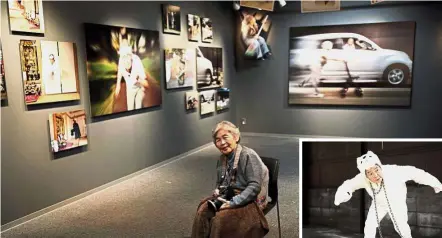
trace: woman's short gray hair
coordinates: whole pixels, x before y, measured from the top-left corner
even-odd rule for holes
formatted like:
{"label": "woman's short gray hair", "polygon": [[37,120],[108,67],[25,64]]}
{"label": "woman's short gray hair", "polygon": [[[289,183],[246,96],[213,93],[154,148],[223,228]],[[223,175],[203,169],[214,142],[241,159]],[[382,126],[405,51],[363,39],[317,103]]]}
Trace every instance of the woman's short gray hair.
{"label": "woman's short gray hair", "polygon": [[232,123],[228,121],[222,121],[218,123],[215,128],[212,132],[212,137],[214,141],[215,139],[217,134],[220,129],[225,129],[227,130],[235,136],[238,136],[236,137],[240,138],[240,132],[238,127],[237,127]]}

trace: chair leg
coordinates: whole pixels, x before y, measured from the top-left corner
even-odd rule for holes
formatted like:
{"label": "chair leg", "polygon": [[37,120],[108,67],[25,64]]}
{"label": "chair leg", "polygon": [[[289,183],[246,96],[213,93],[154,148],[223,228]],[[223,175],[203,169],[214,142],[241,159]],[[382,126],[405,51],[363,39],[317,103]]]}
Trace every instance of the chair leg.
{"label": "chair leg", "polygon": [[281,238],[281,232],[280,221],[279,206],[279,201],[276,202],[277,207],[277,211],[278,225],[279,234],[279,238]]}

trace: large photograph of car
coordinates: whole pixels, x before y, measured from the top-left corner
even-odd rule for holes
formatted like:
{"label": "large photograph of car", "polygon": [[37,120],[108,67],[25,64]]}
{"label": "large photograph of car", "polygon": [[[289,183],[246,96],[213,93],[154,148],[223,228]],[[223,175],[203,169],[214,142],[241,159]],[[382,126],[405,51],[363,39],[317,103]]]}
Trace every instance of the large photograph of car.
{"label": "large photograph of car", "polygon": [[290,27],[289,74],[289,104],[340,105],[387,106],[410,106],[412,84],[415,30],[415,22],[391,22],[383,23],[302,27]]}
{"label": "large photograph of car", "polygon": [[214,47],[204,47],[196,46],[196,62],[197,66],[196,70],[197,82],[197,89],[200,90],[219,88],[223,86],[223,81],[224,76],[223,69],[222,48]]}

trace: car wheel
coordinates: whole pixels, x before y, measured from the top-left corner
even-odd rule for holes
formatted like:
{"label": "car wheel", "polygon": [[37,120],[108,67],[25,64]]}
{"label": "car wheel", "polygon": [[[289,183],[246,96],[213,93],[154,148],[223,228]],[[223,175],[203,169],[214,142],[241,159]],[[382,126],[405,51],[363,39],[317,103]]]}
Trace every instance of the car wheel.
{"label": "car wheel", "polygon": [[207,81],[209,85],[212,85],[213,81],[213,78],[210,70],[207,70],[205,75],[206,83]]}
{"label": "car wheel", "polygon": [[384,75],[383,76],[386,81],[390,84],[395,85],[399,85],[404,84],[408,81],[410,72],[407,66],[400,64],[395,64],[390,66],[384,71]]}

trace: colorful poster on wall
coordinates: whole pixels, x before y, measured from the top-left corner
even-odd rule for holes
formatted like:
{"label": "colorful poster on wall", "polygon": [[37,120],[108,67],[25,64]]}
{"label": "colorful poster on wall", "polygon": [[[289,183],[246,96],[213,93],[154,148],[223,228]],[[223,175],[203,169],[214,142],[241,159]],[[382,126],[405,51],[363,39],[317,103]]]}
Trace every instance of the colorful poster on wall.
{"label": "colorful poster on wall", "polygon": [[263,1],[247,1],[241,0],[240,2],[240,6],[245,7],[253,8],[255,9],[269,11],[273,11],[274,9],[274,0],[270,0],[266,1],[262,0]]}
{"label": "colorful poster on wall", "polygon": [[161,70],[160,54],[159,31],[143,30],[124,27],[102,25],[85,23],[86,42],[87,64],[87,72],[89,83],[91,110],[93,117],[157,106],[161,105],[162,101],[160,82]]}
{"label": "colorful poster on wall", "polygon": [[186,110],[189,111],[194,110],[198,108],[199,100],[198,101],[199,96],[197,91],[193,91],[189,92],[186,92],[185,95],[185,100]]}
{"label": "colorful poster on wall", "polygon": [[224,79],[223,64],[223,55],[222,48],[210,47],[200,47],[196,46],[197,66],[196,70],[197,80],[197,89],[200,90],[210,89],[222,87]]}
{"label": "colorful poster on wall", "polygon": [[8,0],[8,8],[9,16],[10,28],[12,32],[18,32],[40,34],[44,34],[45,30],[44,26],[43,7],[43,0]]}
{"label": "colorful poster on wall", "polygon": [[212,20],[209,18],[201,18],[201,24],[202,38],[202,42],[208,43],[212,43],[213,41],[213,27]]}
{"label": "colorful poster on wall", "polygon": [[49,122],[52,152],[57,152],[72,149],[77,147],[84,146],[88,144],[87,133],[87,126],[86,119],[85,110],[74,110],[72,111],[55,113],[49,114]]}
{"label": "colorful poster on wall", "polygon": [[25,102],[27,105],[79,100],[80,96],[78,83],[77,66],[77,61],[75,44],[71,42],[43,41],[30,40],[20,40],[20,51],[22,74]]}
{"label": "colorful poster on wall", "polygon": [[207,91],[202,91],[198,94],[200,94],[200,114],[203,115],[209,114],[215,112],[215,103],[216,105],[215,98],[216,90],[205,90]]}
{"label": "colorful poster on wall", "polygon": [[5,75],[4,64],[3,53],[1,40],[0,42],[0,67],[1,71],[0,78],[1,76],[0,82],[1,100],[7,100],[7,91]]}
{"label": "colorful poster on wall", "polygon": [[188,40],[191,41],[199,42],[199,40],[201,37],[201,26],[200,17],[196,15],[190,14],[189,13],[187,18],[188,32]]}
{"label": "colorful poster on wall", "polygon": [[272,54],[271,49],[267,42],[271,27],[271,20],[268,12],[251,9],[243,8],[237,11],[236,24],[237,26],[235,39],[236,65],[237,70],[245,69],[258,66],[260,61],[269,59]]}
{"label": "colorful poster on wall", "polygon": [[339,11],[341,7],[340,4],[340,0],[319,1],[317,0],[302,0],[301,3],[301,12],[304,13],[322,12],[331,11]]}
{"label": "colorful poster on wall", "polygon": [[166,88],[171,89],[189,87],[193,87],[195,80],[195,49],[181,49],[173,48],[171,49],[165,49],[165,62]]}
{"label": "colorful poster on wall", "polygon": [[383,23],[305,27],[290,27],[289,74],[289,104],[336,105],[382,106],[394,106],[407,107],[411,105],[412,76],[414,55],[415,27],[415,22],[391,22]]}
{"label": "colorful poster on wall", "polygon": [[221,88],[217,90],[216,111],[222,111],[229,108],[230,106],[230,98],[229,100],[230,89],[226,88]]}
{"label": "colorful poster on wall", "polygon": [[180,19],[181,19],[180,11],[180,7],[171,5],[163,4],[162,7],[162,13],[163,29],[163,33],[173,34],[180,35],[181,31],[181,23]]}

